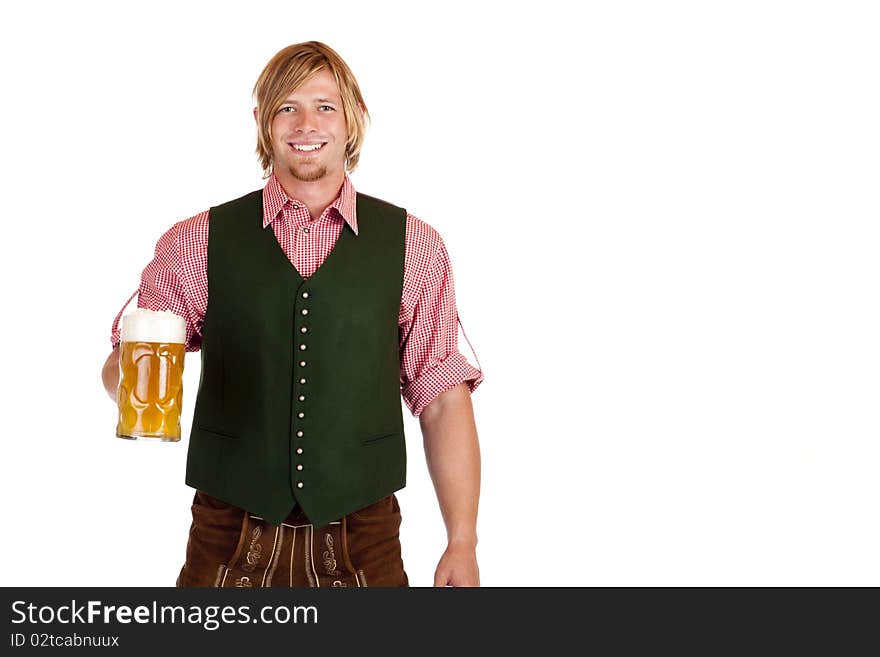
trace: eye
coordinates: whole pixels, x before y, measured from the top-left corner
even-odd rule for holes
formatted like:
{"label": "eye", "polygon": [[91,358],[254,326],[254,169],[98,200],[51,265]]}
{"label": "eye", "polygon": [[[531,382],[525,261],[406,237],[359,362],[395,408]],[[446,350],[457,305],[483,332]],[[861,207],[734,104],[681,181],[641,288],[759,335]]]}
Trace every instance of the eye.
{"label": "eye", "polygon": [[283,112],[286,110],[293,110],[294,108],[290,106],[286,106],[284,107],[283,107],[278,110],[279,112]]}
{"label": "eye", "polygon": [[327,105],[322,105],[321,108],[327,108],[332,111],[335,111],[335,108],[331,106]]}

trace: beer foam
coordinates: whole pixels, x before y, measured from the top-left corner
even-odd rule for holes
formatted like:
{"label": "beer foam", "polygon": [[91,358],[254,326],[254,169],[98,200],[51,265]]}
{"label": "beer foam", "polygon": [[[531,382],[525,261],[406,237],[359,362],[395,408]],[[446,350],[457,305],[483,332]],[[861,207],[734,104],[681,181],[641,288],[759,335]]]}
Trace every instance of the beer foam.
{"label": "beer foam", "polygon": [[186,331],[186,322],[184,318],[169,311],[154,311],[143,308],[139,308],[123,316],[122,321],[121,340],[125,342],[134,342],[185,343]]}

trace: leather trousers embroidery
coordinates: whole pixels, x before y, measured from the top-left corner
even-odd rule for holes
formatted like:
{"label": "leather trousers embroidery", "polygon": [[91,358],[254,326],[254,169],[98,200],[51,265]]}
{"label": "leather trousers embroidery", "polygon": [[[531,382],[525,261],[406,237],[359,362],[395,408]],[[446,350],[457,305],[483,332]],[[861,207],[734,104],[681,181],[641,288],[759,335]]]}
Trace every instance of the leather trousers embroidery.
{"label": "leather trousers embroidery", "polygon": [[220,566],[216,585],[220,587],[269,587],[274,586],[301,587],[367,587],[362,571],[356,570],[351,563],[346,541],[347,517],[316,529],[310,524],[282,524],[276,527],[257,516],[246,512],[239,541],[229,565]]}

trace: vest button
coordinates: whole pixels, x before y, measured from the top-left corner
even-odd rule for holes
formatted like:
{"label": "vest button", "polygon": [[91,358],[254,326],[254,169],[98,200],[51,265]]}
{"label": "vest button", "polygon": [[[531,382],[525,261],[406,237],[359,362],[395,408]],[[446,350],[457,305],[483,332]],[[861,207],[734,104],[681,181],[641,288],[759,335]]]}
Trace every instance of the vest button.
{"label": "vest button", "polygon": [[303,449],[300,447],[299,446],[296,450],[297,455],[298,454],[302,454],[303,453]]}
{"label": "vest button", "polygon": [[298,471],[302,471],[303,470],[303,466],[302,464],[298,464],[296,467],[296,468]]}
{"label": "vest button", "polygon": [[302,326],[300,330],[301,330],[301,333],[307,333],[307,329],[308,330],[306,326]]}
{"label": "vest button", "polygon": [[298,430],[296,433],[297,437],[301,437],[303,436],[303,432],[302,430]]}
{"label": "vest button", "polygon": [[300,419],[304,418],[304,412],[300,412],[299,411],[298,416]]}
{"label": "vest button", "polygon": [[299,395],[298,399],[300,400],[298,401],[305,401],[305,396],[303,395]]}
{"label": "vest button", "polygon": [[306,383],[306,379],[304,378],[300,378],[299,382],[300,384],[304,384]]}
{"label": "vest button", "polygon": [[307,348],[305,344],[301,344],[300,346],[300,350],[306,350],[306,348]]}
{"label": "vest button", "polygon": [[304,361],[300,361],[299,364],[301,367],[305,367],[306,365],[306,361],[302,360]]}
{"label": "vest button", "polygon": [[309,293],[305,291],[301,294],[302,298],[306,299],[309,297]]}
{"label": "vest button", "polygon": [[303,308],[301,311],[301,314],[304,315],[308,315],[308,310],[307,308]]}
{"label": "vest button", "polygon": [[298,481],[297,483],[297,487],[299,488],[303,488],[304,487],[304,483],[302,481]]}

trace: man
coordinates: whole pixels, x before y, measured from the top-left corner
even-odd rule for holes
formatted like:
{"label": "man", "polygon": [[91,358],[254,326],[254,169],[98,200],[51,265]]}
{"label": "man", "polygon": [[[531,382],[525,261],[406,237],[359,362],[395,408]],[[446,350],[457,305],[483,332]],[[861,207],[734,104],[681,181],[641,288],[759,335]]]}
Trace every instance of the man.
{"label": "man", "polygon": [[[142,275],[137,306],[175,312],[187,319],[187,351],[202,350],[202,370],[187,458],[187,484],[197,489],[192,505],[193,523],[178,586],[408,586],[399,545],[400,510],[394,492],[405,485],[406,460],[400,394],[420,423],[428,467],[447,529],[448,545],[435,571],[434,586],[480,586],[475,548],[480,475],[480,454],[470,395],[484,378],[457,350],[457,320],[452,274],[445,246],[436,230],[395,205],[355,192],[348,174],[358,162],[368,112],[353,74],[336,52],[320,42],[289,45],[270,60],[254,86],[257,151],[267,179],[266,187],[177,223],[158,242],[154,258]],[[108,394],[116,400],[119,335],[117,314],[103,376]]]}

